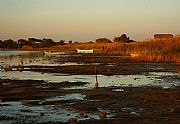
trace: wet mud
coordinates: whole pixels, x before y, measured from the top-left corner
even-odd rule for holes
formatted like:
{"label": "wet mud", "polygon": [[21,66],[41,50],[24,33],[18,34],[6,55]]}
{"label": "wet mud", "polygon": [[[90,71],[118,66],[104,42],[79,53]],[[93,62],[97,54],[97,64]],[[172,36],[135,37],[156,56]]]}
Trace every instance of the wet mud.
{"label": "wet mud", "polygon": [[[23,105],[29,107],[36,106],[40,106],[53,105],[57,107],[60,106],[64,108],[70,108],[79,113],[74,117],[78,119],[78,116],[82,116],[88,118],[88,115],[85,113],[96,113],[98,117],[98,112],[106,112],[110,117],[106,118],[106,116],[102,118],[96,119],[78,120],[78,124],[85,123],[90,124],[95,123],[102,123],[106,124],[111,123],[138,123],[136,124],[143,123],[173,123],[178,124],[180,121],[179,117],[180,115],[180,89],[179,87],[172,89],[166,89],[154,87],[117,87],[99,88],[79,90],[66,90],[62,88],[67,87],[71,85],[77,86],[78,85],[83,85],[86,83],[78,82],[74,83],[68,82],[63,82],[55,84],[47,84],[46,82],[42,81],[25,80],[21,81],[15,80],[0,80],[0,98],[1,102],[0,107],[4,106],[8,106],[8,104],[1,104],[4,102],[21,101]],[[63,96],[69,94],[81,94],[80,99],[66,98],[60,97],[60,99],[56,98],[53,101],[52,97],[59,96]],[[13,116],[0,115],[0,120],[14,120],[15,123],[17,118]],[[22,108],[21,112],[31,113],[33,110],[23,109]],[[71,123],[69,122],[43,122],[46,123]],[[43,117],[45,113],[43,112],[38,114]],[[71,113],[67,113],[67,117],[71,115]]]}
{"label": "wet mud", "polygon": [[38,72],[61,73],[77,75],[80,74],[94,75],[95,73],[95,68],[97,69],[97,73],[99,74],[106,75],[126,75],[141,74],[151,72],[177,72],[180,67],[180,65],[179,64],[155,63],[113,63],[115,64],[109,63],[111,64],[104,64],[90,65],[86,64],[80,65],[59,66],[22,66],[19,68],[15,66],[14,68],[18,68],[17,71],[33,71]]}
{"label": "wet mud", "polygon": [[[102,57],[92,56],[86,57],[78,56],[59,57],[49,57],[48,60],[59,65],[54,66],[38,65],[16,65],[8,70],[1,70],[6,72],[13,71],[28,72],[53,73],[57,74],[78,75],[84,75],[88,76],[97,74],[101,75],[105,75],[109,77],[112,75],[131,75],[142,74],[148,77],[151,72],[172,72],[177,74],[175,75],[164,75],[157,77],[157,81],[155,85],[147,85],[136,87],[134,86],[133,82],[128,85],[122,86],[115,86],[99,87],[79,89],[75,87],[82,87],[90,83],[84,79],[84,81],[61,81],[54,83],[42,80],[32,80],[4,79],[0,79],[0,122],[7,124],[16,123],[35,123],[58,124],[64,123],[93,124],[121,124],[119,123],[128,124],[180,124],[180,84],[179,71],[180,65],[176,63],[136,63],[128,60],[128,58],[121,58],[108,56]],[[173,87],[166,87],[158,86],[157,84],[162,82],[165,81]],[[75,62],[74,65],[61,65],[67,62]],[[139,79],[135,77],[133,80],[138,81]]]}

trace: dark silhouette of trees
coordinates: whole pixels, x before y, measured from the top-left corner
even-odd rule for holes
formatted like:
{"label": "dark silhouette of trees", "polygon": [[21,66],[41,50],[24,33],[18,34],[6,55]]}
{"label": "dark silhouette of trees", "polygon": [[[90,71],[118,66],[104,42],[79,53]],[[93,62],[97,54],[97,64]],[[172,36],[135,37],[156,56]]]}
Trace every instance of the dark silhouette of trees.
{"label": "dark silhouette of trees", "polygon": [[[58,42],[56,42],[51,39],[43,38],[44,39],[31,38],[26,39],[28,40],[24,39],[19,39],[18,41],[14,41],[11,39],[6,40],[2,41],[0,39],[0,48],[15,49],[21,48],[25,46],[29,46],[35,48],[39,48],[50,47],[58,44],[59,45],[66,45],[65,40],[61,40]],[[133,42],[133,40],[130,40],[129,37],[126,36],[126,34],[123,34],[119,37],[115,37],[113,41],[115,42],[119,42],[126,43]],[[97,40],[96,38],[96,43],[112,43],[112,41],[110,39],[106,38],[98,38]],[[71,44],[74,42],[70,41],[67,43]],[[74,43],[78,43],[76,40]],[[88,42],[91,43],[93,42]]]}
{"label": "dark silhouette of trees", "polygon": [[100,39],[96,39],[96,43],[111,43],[111,40],[110,40],[106,38],[98,38]]}
{"label": "dark silhouette of trees", "polygon": [[25,39],[20,39],[18,40],[19,48],[22,48],[24,46],[32,46],[32,42]]}
{"label": "dark silhouette of trees", "polygon": [[74,42],[70,41],[69,40],[69,44],[72,44]]}
{"label": "dark silhouette of trees", "polygon": [[28,38],[28,41],[32,43],[30,44],[34,47],[37,47],[37,44],[41,43],[43,41],[40,39],[32,38]]}
{"label": "dark silhouette of trees", "polygon": [[125,35],[127,34],[122,34],[120,37],[116,37],[112,40],[115,42],[119,42],[126,43],[133,42],[133,40],[129,40],[131,39]]}
{"label": "dark silhouette of trees", "polygon": [[65,45],[65,40],[60,40],[59,44],[61,45]]}
{"label": "dark silhouette of trees", "polygon": [[57,43],[51,39],[45,39],[47,38],[40,39],[32,38],[28,38],[28,40],[31,44],[33,48],[37,48],[50,47],[56,45]]}
{"label": "dark silhouette of trees", "polygon": [[40,44],[41,44],[41,47],[50,47],[56,45],[56,41],[55,43],[52,39],[46,39],[44,38]]}
{"label": "dark silhouette of trees", "polygon": [[3,48],[3,41],[0,40],[0,48]]}
{"label": "dark silhouette of trees", "polygon": [[28,40],[24,39],[19,39],[17,42],[12,40],[11,39],[2,41],[0,39],[0,48],[14,49],[21,48],[24,46],[30,46],[34,48],[38,48],[49,47],[56,45],[57,43],[51,39],[45,39],[45,38],[41,40],[41,39],[32,38],[28,38]]}
{"label": "dark silhouette of trees", "polygon": [[2,44],[1,45],[2,47],[1,48],[15,49],[17,48],[17,43],[14,41],[10,39],[8,40],[3,41],[5,42],[1,42]]}

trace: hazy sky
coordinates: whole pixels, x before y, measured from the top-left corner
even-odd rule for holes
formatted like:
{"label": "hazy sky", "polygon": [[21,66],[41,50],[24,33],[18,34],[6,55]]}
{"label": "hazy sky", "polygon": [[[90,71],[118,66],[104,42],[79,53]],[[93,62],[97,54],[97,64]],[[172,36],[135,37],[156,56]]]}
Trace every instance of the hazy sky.
{"label": "hazy sky", "polygon": [[55,41],[59,41],[60,39],[78,41],[94,41],[96,38],[105,37],[112,39],[114,36],[118,36],[125,32],[131,39],[138,40],[143,40],[152,37],[154,33],[170,33],[175,34],[180,33],[180,0],[0,0],[0,39],[2,40],[10,38],[16,40],[22,38],[34,37],[39,38],[51,38],[55,40]]}

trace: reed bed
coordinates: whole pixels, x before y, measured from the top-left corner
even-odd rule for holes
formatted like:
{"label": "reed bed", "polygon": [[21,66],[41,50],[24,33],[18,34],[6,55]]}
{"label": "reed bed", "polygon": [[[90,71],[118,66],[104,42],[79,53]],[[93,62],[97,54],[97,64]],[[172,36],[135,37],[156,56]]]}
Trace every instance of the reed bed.
{"label": "reed bed", "polygon": [[117,43],[119,42],[113,43],[77,43],[62,45],[60,45],[54,46],[48,49],[52,50],[65,51],[67,50],[76,51],[76,49],[94,49],[95,53],[98,54],[116,54],[120,55],[129,56],[132,54],[136,54],[136,57],[132,57],[132,60],[138,62],[173,62],[180,63],[180,38],[172,38],[174,39],[164,40],[153,40],[155,39],[147,40],[142,42],[122,43]]}

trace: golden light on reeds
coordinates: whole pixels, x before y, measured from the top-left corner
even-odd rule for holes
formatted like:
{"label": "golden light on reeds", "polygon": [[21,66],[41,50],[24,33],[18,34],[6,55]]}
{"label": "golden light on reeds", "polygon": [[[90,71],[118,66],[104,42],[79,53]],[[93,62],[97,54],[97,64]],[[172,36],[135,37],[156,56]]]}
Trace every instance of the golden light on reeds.
{"label": "golden light on reeds", "polygon": [[179,63],[180,61],[180,39],[179,37],[175,37],[175,38],[168,40],[155,40],[153,39],[142,42],[122,43],[117,43],[119,42],[113,43],[80,43],[63,45],[55,46],[51,49],[66,50],[76,50],[77,48],[82,49],[94,49],[95,53],[106,54],[115,54],[129,56],[132,54],[137,55],[139,55],[131,58],[133,61],[140,62],[144,61],[147,62],[175,62]]}

